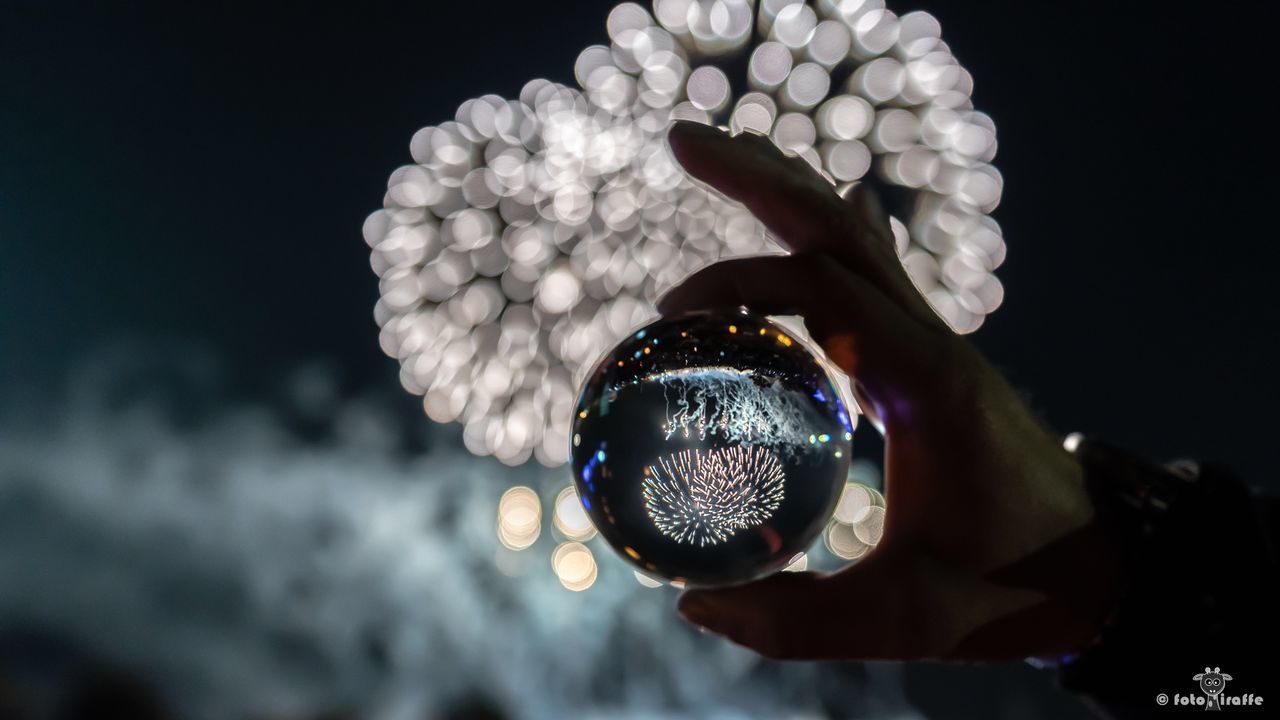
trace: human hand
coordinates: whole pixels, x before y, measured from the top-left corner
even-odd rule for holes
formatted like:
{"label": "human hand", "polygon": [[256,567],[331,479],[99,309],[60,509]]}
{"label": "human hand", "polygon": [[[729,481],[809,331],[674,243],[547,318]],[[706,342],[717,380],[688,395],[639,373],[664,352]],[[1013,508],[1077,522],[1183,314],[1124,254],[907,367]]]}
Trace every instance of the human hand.
{"label": "human hand", "polygon": [[799,315],[830,359],[850,375],[861,407],[885,429],[887,518],[881,543],[860,562],[833,574],[787,572],[737,587],[686,590],[677,606],[684,619],[772,658],[821,658],[995,660],[1059,654],[1082,648],[1096,635],[1118,572],[1096,523],[1079,465],[1041,425],[1005,380],[967,340],[953,332],[927,305],[898,260],[886,215],[867,186],[857,185],[845,199],[801,158],[784,156],[766,137],[747,134],[734,137],[709,126],[677,121],[668,136],[675,157],[691,175],[748,207],[792,254],[725,261],[699,271],[658,301],[664,316],[689,310],[745,306],[767,315]]}

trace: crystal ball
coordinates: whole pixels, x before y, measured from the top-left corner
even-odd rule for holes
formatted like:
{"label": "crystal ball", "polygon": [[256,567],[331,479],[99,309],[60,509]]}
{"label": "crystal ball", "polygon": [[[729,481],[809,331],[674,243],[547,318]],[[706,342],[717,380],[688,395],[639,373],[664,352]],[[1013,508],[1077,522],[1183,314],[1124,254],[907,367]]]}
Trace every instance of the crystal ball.
{"label": "crystal ball", "polygon": [[751,580],[780,569],[811,545],[831,516],[845,483],[851,452],[852,426],[850,412],[822,361],[787,330],[767,318],[743,310],[700,312],[661,319],[629,335],[590,372],[577,405],[572,438],[573,473],[579,497],[599,533],[619,553],[645,573],[695,585],[731,584]]}

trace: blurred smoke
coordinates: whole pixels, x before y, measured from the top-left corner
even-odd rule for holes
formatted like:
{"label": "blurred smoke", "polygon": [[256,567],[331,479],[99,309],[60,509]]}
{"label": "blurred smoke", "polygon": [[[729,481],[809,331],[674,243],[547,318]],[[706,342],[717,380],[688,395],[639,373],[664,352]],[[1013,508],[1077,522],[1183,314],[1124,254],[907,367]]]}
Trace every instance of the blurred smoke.
{"label": "blurred smoke", "polygon": [[485,717],[917,717],[901,697],[896,665],[775,664],[684,627],[672,611],[673,590],[641,586],[626,565],[598,545],[599,579],[586,593],[562,588],[546,558],[557,539],[546,531],[529,552],[504,549],[494,531],[495,508],[502,492],[516,483],[536,488],[547,504],[566,481],[562,471],[529,466],[512,468],[466,453],[456,432],[400,411],[398,399],[348,393],[331,367],[309,364],[276,384],[283,389],[269,404],[234,399],[228,371],[204,355],[136,348],[99,354],[57,400],[22,404],[8,394],[0,427],[0,717],[100,717],[104,712],[197,718],[357,717],[380,718]]}

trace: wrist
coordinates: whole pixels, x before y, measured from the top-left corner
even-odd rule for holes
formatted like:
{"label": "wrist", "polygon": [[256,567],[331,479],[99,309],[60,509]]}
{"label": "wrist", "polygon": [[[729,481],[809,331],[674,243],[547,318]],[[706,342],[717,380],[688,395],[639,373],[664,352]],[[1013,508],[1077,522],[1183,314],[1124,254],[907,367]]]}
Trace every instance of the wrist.
{"label": "wrist", "polygon": [[1114,544],[1101,524],[1096,517],[1074,533],[1064,545],[1065,560],[1060,570],[1068,580],[1060,585],[1060,593],[1049,600],[1061,607],[1061,621],[1054,624],[1031,655],[1031,660],[1037,664],[1058,664],[1071,660],[1100,643],[1109,624],[1113,622],[1125,587],[1123,567]]}
{"label": "wrist", "polygon": [[1221,468],[1184,463],[1162,467],[1098,442],[1076,438],[1065,443],[1080,460],[1098,516],[1095,523],[1118,566],[1118,583],[1096,637],[1080,650],[1053,657],[1062,687],[1087,695],[1117,716],[1146,717],[1175,686],[1176,678],[1189,676],[1209,662],[1258,679],[1266,676],[1280,628],[1274,610],[1280,603],[1280,594],[1268,580],[1278,572],[1265,509],[1245,484]]}

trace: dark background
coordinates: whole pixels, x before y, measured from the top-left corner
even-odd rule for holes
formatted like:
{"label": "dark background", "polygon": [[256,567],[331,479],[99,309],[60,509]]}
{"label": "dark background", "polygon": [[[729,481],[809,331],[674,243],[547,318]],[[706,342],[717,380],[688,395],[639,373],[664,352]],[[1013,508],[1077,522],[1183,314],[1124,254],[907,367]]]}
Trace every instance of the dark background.
{"label": "dark background", "polygon": [[[459,102],[489,91],[512,97],[533,76],[572,83],[572,62],[581,48],[604,40],[604,16],[614,2],[424,2],[139,4],[3,3],[0,15],[0,393],[36,409],[58,393],[70,369],[121,341],[143,341],[156,348],[200,346],[225,358],[238,393],[269,392],[284,368],[317,356],[333,362],[349,386],[396,388],[396,365],[379,352],[371,310],[377,291],[359,229],[366,214],[379,206],[389,170],[408,161],[407,140],[416,128],[450,118]],[[1276,221],[1270,153],[1277,127],[1268,108],[1276,89],[1272,30],[1250,3],[1045,3],[1040,2],[891,3],[896,12],[925,9],[937,16],[953,52],[976,78],[975,103],[997,123],[1006,194],[996,216],[1009,244],[1005,304],[974,337],[1055,428],[1092,432],[1161,460],[1181,455],[1224,460],[1257,484],[1278,488],[1269,456],[1278,387],[1270,371]],[[920,705],[943,714],[992,688],[989,678]],[[398,392],[396,402],[415,409],[415,398]]]}
{"label": "dark background", "polygon": [[[379,206],[387,172],[408,160],[407,139],[417,127],[451,117],[459,101],[490,91],[511,96],[537,75],[568,82],[577,51],[603,39],[603,17],[612,3],[372,2],[350,5],[287,2],[98,7],[9,2],[0,21],[0,367],[7,382],[56,382],[68,364],[121,335],[202,341],[225,353],[247,381],[296,358],[330,355],[355,382],[392,384],[396,368],[377,351],[370,309],[377,292],[358,230],[365,214]],[[998,124],[1005,197],[997,213],[1011,250],[1001,273],[1008,299],[975,338],[1057,429],[1092,431],[1158,458],[1182,454],[1226,460],[1257,482],[1273,483],[1266,451],[1277,386],[1264,362],[1272,331],[1275,220],[1272,165],[1262,157],[1277,130],[1266,107],[1276,87],[1267,26],[1249,5],[1015,2],[895,4],[900,12],[922,7],[939,17],[951,48],[976,78],[975,102]]]}

